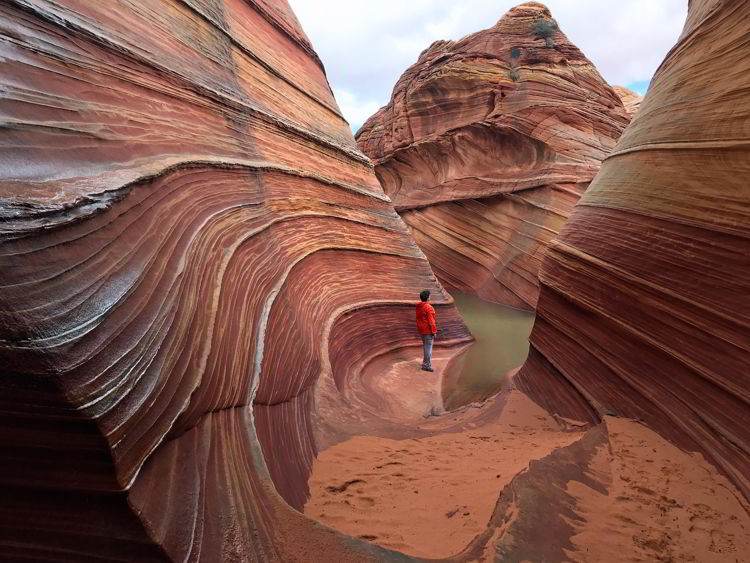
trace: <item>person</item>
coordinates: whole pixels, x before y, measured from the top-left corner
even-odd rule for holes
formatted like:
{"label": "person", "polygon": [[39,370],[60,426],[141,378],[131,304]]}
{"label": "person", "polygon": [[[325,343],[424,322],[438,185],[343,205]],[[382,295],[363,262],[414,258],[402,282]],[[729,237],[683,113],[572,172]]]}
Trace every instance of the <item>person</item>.
{"label": "person", "polygon": [[430,291],[426,289],[420,293],[420,301],[416,306],[416,318],[417,328],[423,342],[423,347],[424,353],[423,357],[422,370],[431,372],[434,371],[431,364],[433,343],[437,332],[436,317],[434,308],[428,302],[430,295]]}

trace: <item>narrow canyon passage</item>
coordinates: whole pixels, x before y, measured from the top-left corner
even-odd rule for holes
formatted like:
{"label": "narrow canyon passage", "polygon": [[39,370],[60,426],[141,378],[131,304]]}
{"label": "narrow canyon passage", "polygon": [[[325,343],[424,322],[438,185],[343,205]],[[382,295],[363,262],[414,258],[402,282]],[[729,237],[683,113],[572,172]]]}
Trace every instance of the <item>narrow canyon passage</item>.
{"label": "narrow canyon passage", "polygon": [[[467,3],[419,2],[389,10],[380,3],[305,1],[331,30],[323,37],[347,62],[325,55],[291,7],[303,0],[6,0],[0,3],[0,540],[0,561],[184,563],[403,563],[428,558],[445,562],[744,563],[750,560],[750,194],[750,1],[676,0],[688,14],[673,21],[675,41],[650,50],[646,26],[663,33],[672,19],[608,3],[555,2],[560,21],[540,2],[489,3],[484,16]],[[415,329],[415,299],[428,288],[439,328],[432,373],[419,370],[423,345]],[[595,61],[616,51],[621,69],[649,68],[644,98],[615,87]],[[451,27],[468,4],[462,38],[409,13],[424,9]],[[364,103],[355,124],[347,106],[354,98]],[[336,68],[351,77],[351,90],[334,79]],[[353,38],[368,38],[365,53],[354,51]],[[591,46],[591,60],[572,40]]]}

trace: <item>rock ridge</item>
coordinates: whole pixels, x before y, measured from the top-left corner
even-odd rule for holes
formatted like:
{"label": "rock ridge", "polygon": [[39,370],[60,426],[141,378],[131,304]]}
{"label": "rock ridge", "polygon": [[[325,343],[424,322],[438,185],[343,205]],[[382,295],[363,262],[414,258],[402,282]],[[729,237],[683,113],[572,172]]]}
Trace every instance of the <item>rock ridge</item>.
{"label": "rock ridge", "polygon": [[592,63],[566,38],[546,7],[533,1],[509,10],[494,26],[456,41],[437,41],[421,53],[417,62],[407,69],[395,85],[389,103],[368,119],[356,135],[358,145],[373,161],[377,177],[447,289],[474,293],[485,299],[524,309],[534,309],[538,291],[538,270],[541,257],[630,119],[615,91],[601,77]]}
{"label": "rock ridge", "polygon": [[696,0],[691,2],[684,32],[657,71],[638,112],[547,253],[540,274],[542,287],[529,360],[518,376],[519,386],[547,408],[566,416],[594,421],[609,413],[640,420],[686,450],[698,451],[723,471],[745,497],[750,498],[750,435],[743,422],[750,414],[750,386],[745,373],[750,350],[747,247],[750,236],[750,204],[744,181],[748,174],[750,107],[746,99],[748,60],[739,54],[750,48],[748,29],[750,5],[720,0]]}

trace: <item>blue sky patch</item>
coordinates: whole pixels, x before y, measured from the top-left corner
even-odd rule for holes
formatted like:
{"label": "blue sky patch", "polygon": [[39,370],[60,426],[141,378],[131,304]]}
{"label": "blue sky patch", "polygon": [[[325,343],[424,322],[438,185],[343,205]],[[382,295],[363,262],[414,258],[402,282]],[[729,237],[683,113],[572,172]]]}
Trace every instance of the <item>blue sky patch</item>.
{"label": "blue sky patch", "polygon": [[637,81],[629,83],[626,87],[642,96],[645,95],[647,89],[650,81],[648,80],[643,80],[641,81]]}

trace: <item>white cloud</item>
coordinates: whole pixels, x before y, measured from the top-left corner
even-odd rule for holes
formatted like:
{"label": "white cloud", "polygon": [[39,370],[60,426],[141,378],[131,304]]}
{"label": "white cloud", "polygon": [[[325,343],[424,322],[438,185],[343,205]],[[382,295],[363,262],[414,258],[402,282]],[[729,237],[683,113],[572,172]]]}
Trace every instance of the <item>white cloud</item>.
{"label": "white cloud", "polygon": [[[509,0],[415,0],[288,0],[326,67],[327,75],[343,113],[355,130],[368,117],[388,101],[394,84],[405,69],[416,61],[420,52],[437,39],[457,39],[467,34],[492,26],[507,10],[522,2]],[[678,37],[686,16],[687,0],[546,0],[546,4],[569,39],[581,49],[610,84],[627,85],[648,80]]]}
{"label": "white cloud", "polygon": [[373,98],[365,99],[361,99],[355,94],[345,89],[336,87],[332,85],[332,89],[342,114],[347,118],[354,132],[363,124],[365,120],[373,114],[383,105]]}

